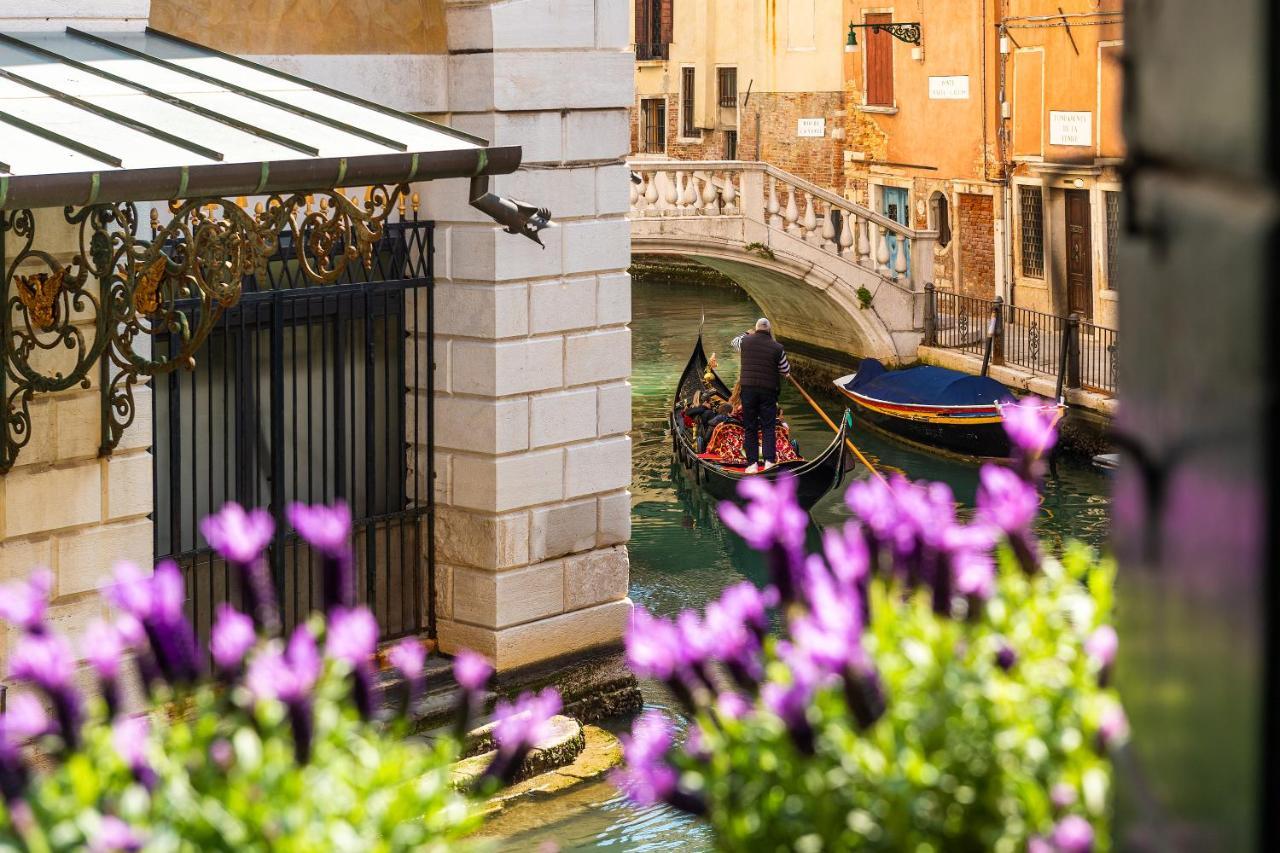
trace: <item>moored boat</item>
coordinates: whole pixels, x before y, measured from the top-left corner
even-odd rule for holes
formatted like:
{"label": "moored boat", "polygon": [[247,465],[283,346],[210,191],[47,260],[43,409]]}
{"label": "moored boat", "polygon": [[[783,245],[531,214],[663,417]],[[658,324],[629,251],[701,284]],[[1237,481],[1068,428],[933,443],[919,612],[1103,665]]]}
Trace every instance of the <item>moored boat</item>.
{"label": "moored boat", "polygon": [[807,510],[823,496],[841,483],[848,460],[845,441],[850,420],[847,412],[833,441],[815,458],[807,460],[801,457],[780,463],[767,471],[755,474],[746,474],[742,465],[728,463],[698,453],[696,436],[684,414],[689,402],[697,397],[710,396],[727,400],[732,392],[709,365],[700,336],[677,387],[670,415],[670,426],[675,457],[711,495],[724,499],[738,499],[737,485],[746,478],[759,477],[774,479],[786,475],[795,477],[799,504]]}
{"label": "moored boat", "polygon": [[1004,385],[988,377],[974,376],[945,368],[928,365],[890,372],[876,359],[864,359],[855,373],[834,380],[835,387],[855,405],[858,415],[874,425],[910,441],[955,453],[981,457],[1007,457],[1011,450],[1003,424],[1001,406],[1015,402],[1015,397]]}

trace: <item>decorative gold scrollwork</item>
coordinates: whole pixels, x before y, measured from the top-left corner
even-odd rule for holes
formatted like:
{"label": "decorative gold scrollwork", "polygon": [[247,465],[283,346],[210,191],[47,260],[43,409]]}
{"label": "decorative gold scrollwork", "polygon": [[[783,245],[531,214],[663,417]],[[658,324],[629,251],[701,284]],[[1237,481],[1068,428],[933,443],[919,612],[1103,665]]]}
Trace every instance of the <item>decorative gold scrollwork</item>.
{"label": "decorative gold scrollwork", "polygon": [[[322,202],[317,210],[306,193],[271,197],[249,210],[246,199],[200,198],[169,201],[170,221],[162,224],[152,210],[150,239],[139,236],[137,208],[131,203],[105,204],[63,211],[67,222],[78,227],[78,251],[66,266],[35,244],[36,218],[31,210],[0,212],[0,319],[4,353],[0,381],[0,473],[8,470],[31,435],[29,404],[35,394],[90,386],[89,371],[104,358],[101,386],[104,414],[102,452],[109,453],[134,418],[133,385],[144,378],[194,366],[198,351],[224,312],[238,303],[246,277],[267,278],[268,262],[279,255],[282,234],[288,234],[298,269],[314,285],[339,281],[354,262],[371,269],[374,248],[383,237],[385,220],[407,191],[407,186],[369,188],[361,204],[338,190],[317,191]],[[15,235],[22,245],[11,261],[3,257],[5,232]],[[16,273],[31,266],[44,266],[48,271]],[[60,355],[37,359],[41,351]],[[163,347],[148,340],[163,336]]]}

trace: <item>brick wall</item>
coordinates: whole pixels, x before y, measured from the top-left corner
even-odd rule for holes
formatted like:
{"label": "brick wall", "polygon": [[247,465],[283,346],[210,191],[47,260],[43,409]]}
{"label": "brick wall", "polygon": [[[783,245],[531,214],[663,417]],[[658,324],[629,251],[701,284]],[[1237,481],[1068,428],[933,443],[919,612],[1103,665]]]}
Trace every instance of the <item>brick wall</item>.
{"label": "brick wall", "polygon": [[[838,190],[843,182],[844,119],[843,96],[837,92],[785,93],[753,92],[746,108],[740,111],[739,159],[761,160],[828,189]],[[826,132],[823,138],[797,138],[797,123],[800,118],[825,118]],[[757,116],[759,120],[760,145],[757,149]]]}
{"label": "brick wall", "polygon": [[971,193],[961,193],[953,227],[953,240],[957,240],[960,253],[960,293],[990,299],[995,297],[995,268],[993,200],[991,196]]}
{"label": "brick wall", "polygon": [[[150,391],[143,385],[134,386],[135,418],[111,458],[99,458],[101,401],[96,368],[89,372],[90,387],[37,397],[31,404],[31,440],[19,453],[15,467],[0,477],[0,582],[26,577],[33,568],[48,567],[55,573],[50,619],[77,644],[83,630],[94,617],[106,616],[106,605],[98,590],[116,560],[130,560],[149,569],[153,561],[152,494],[153,458],[151,454],[152,410]],[[52,250],[58,262],[69,264],[77,250],[74,233],[65,222],[60,208],[35,210],[38,247]],[[57,354],[37,350],[31,360],[43,373],[52,371]],[[0,665],[4,661],[13,630],[0,623]],[[17,269],[18,275],[48,270],[43,264],[32,258]],[[11,231],[7,236],[7,257],[14,258],[21,246]],[[87,341],[94,337],[91,319],[80,327]]]}

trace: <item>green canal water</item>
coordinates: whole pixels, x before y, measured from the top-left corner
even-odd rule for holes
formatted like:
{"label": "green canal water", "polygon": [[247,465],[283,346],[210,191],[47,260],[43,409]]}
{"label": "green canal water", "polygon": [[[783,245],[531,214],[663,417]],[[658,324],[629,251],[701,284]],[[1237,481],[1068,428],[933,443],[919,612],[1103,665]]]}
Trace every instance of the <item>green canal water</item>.
{"label": "green canal water", "polygon": [[[704,605],[727,586],[746,577],[759,582],[765,577],[763,564],[717,522],[713,504],[672,467],[666,420],[671,394],[697,337],[700,316],[705,311],[704,342],[707,350],[721,353],[722,374],[731,382],[735,368],[729,340],[752,324],[760,312],[752,301],[737,291],[698,285],[636,283],[633,298],[633,534],[630,546],[632,599],[638,604],[665,615]],[[493,828],[504,836],[501,850],[708,850],[712,845],[705,825],[665,806],[642,809],[631,808],[606,782],[581,787],[558,799],[517,808]],[[1108,535],[1108,480],[1085,461],[1061,460],[1044,487],[1040,532],[1055,544],[1074,538],[1101,546]],[[859,425],[854,442],[882,470],[900,470],[914,478],[947,482],[965,507],[971,506],[977,484],[977,465],[913,448]],[[780,401],[803,453],[814,455],[829,443],[832,432],[789,386]],[[811,512],[818,527],[844,521],[849,514],[842,501],[842,490],[827,495]],[[834,395],[808,389],[835,420],[844,408]],[[644,684],[647,705],[669,709],[671,704],[660,688]],[[855,478],[870,476],[861,466],[849,475]]]}

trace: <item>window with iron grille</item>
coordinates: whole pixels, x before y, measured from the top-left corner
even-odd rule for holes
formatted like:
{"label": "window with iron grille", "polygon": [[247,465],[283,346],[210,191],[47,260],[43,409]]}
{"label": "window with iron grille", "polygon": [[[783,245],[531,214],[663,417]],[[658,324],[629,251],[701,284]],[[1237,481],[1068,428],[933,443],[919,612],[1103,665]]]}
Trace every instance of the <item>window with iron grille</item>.
{"label": "window with iron grille", "polygon": [[1114,290],[1118,290],[1118,278],[1117,259],[1120,207],[1120,192],[1104,192],[1106,211],[1107,247],[1107,288]]}
{"label": "window with iron grille", "polygon": [[724,158],[727,160],[737,160],[738,132],[734,130],[725,131],[725,151]]}
{"label": "window with iron grille", "polygon": [[1025,277],[1044,279],[1043,216],[1043,201],[1040,187],[1021,186],[1019,192],[1021,219],[1021,265],[1022,273]]}
{"label": "window with iron grille", "polygon": [[642,153],[660,154],[665,152],[666,135],[666,102],[664,98],[641,99],[641,113]]}
{"label": "window with iron grille", "polygon": [[681,89],[681,136],[686,137],[692,137],[696,135],[696,129],[694,121],[695,86],[695,68],[685,66],[682,70]]}
{"label": "window with iron grille", "polygon": [[737,107],[737,83],[736,68],[718,68],[718,102],[720,107],[729,108]]}
{"label": "window with iron grille", "polygon": [[672,26],[671,0],[636,0],[635,18],[636,44],[636,60],[667,60]]}

